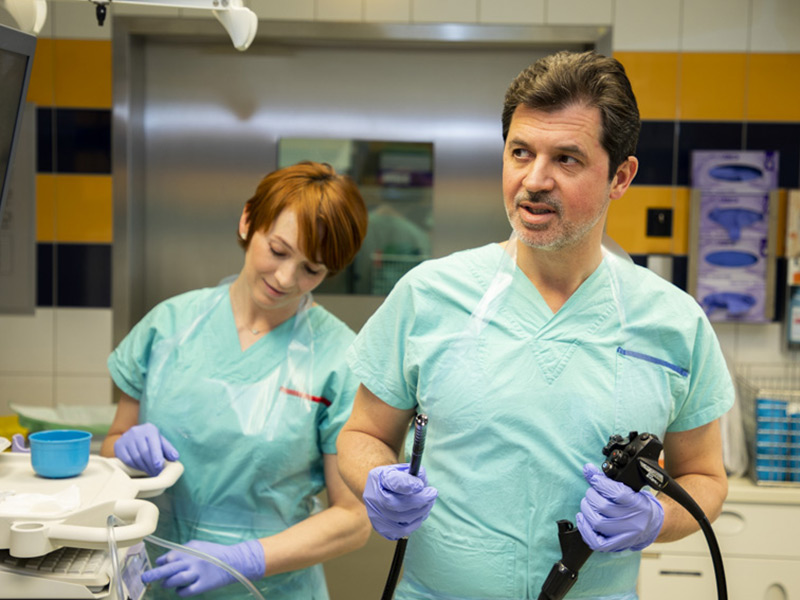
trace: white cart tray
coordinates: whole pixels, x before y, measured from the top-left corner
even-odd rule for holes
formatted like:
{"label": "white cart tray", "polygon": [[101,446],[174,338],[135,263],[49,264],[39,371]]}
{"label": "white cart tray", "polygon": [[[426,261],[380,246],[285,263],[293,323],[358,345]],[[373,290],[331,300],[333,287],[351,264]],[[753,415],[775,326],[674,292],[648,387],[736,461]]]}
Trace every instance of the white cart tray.
{"label": "white cart tray", "polygon": [[164,470],[156,477],[136,476],[145,474],[129,468],[117,459],[91,455],[86,469],[79,476],[65,479],[48,479],[36,475],[32,468],[29,454],[0,452],[0,491],[12,491],[18,494],[29,493],[53,495],[77,485],[80,492],[80,504],[76,509],[55,513],[18,515],[0,511],[0,548],[9,550],[12,555],[19,557],[39,556],[63,546],[83,548],[105,548],[108,544],[107,518],[113,514],[126,524],[114,527],[114,536],[118,545],[124,547],[131,546],[155,531],[158,515],[156,506],[142,499],[156,496],[175,483],[183,472],[182,463],[168,462]]}

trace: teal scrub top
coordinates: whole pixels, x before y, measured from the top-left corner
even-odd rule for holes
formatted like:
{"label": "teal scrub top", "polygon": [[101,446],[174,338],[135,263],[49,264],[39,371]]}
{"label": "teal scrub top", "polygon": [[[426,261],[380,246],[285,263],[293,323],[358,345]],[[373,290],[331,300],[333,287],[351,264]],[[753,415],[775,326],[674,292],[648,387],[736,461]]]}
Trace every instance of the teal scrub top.
{"label": "teal scrub top", "polygon": [[[154,500],[161,513],[156,537],[183,544],[193,539],[229,544],[275,534],[301,521],[319,509],[315,497],[324,487],[323,454],[336,454],[336,437],[350,413],[358,383],[342,359],[355,333],[320,306],[311,306],[300,321],[296,315],[242,352],[229,299],[229,284],[181,294],[156,306],[132,330],[107,359],[111,375],[120,390],[140,401],[140,422],[152,422],[177,449],[186,471],[176,484]],[[255,584],[268,599],[328,598],[321,565],[265,578]],[[204,595],[209,598],[251,597],[243,586],[234,584]],[[148,593],[158,595],[162,590],[156,582]],[[176,597],[172,589],[165,596]]]}
{"label": "teal scrub top", "polygon": [[[348,363],[364,385],[387,404],[428,414],[429,421],[423,463],[430,482],[440,493],[429,517],[410,538],[396,600],[537,598],[549,569],[561,558],[556,522],[562,518],[573,522],[587,487],[581,467],[589,462],[599,465],[609,436],[634,431],[656,433],[662,440],[665,432],[689,430],[717,419],[732,406],[735,391],[711,324],[693,298],[651,272],[610,255],[554,315],[534,286],[517,267],[491,318],[479,332],[470,317],[492,282],[504,252],[493,244],[424,263],[404,277],[365,326],[348,352]],[[592,553],[567,598],[634,599],[640,552]]]}

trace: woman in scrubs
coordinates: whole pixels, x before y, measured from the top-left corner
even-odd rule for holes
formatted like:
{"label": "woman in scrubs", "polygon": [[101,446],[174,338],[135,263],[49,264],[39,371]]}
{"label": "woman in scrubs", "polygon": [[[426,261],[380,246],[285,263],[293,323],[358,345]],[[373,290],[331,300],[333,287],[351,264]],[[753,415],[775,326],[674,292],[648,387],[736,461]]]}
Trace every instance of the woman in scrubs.
{"label": "woman in scrubs", "polygon": [[[355,333],[311,298],[311,293],[325,278],[342,270],[355,256],[366,233],[367,211],[355,183],[324,164],[306,162],[275,171],[264,178],[242,211],[237,234],[245,255],[241,273],[215,287],[191,291],[162,302],[141,320],[108,358],[109,373],[122,393],[117,412],[101,451],[153,476],[162,470],[166,460],[180,460],[186,469],[177,483],[154,501],[161,510],[157,537],[194,547],[227,563],[246,576],[269,599],[328,599],[321,562],[364,545],[370,532],[364,507],[338,476],[335,439],[350,413],[358,383],[342,359]],[[142,578],[155,595],[178,596],[249,597],[243,585],[226,586],[236,579],[219,567],[175,550],[162,555]],[[330,506],[320,511],[316,495],[325,488]]]}

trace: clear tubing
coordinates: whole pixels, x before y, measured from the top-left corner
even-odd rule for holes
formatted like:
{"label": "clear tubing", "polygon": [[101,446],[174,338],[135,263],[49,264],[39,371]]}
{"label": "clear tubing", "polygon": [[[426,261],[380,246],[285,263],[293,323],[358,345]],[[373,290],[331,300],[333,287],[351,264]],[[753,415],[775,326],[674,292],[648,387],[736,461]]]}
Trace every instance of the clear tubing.
{"label": "clear tubing", "polygon": [[112,564],[113,575],[116,586],[118,600],[125,600],[121,576],[121,574],[114,531],[114,527],[118,520],[115,515],[111,514],[107,518],[108,543]]}
{"label": "clear tubing", "polygon": [[246,587],[253,597],[261,600],[265,600],[263,596],[257,588],[250,581],[234,568],[213,556],[195,549],[180,545],[157,537],[152,535],[148,535],[143,539],[159,546],[172,550],[175,550],[196,556],[221,568],[227,571]]}

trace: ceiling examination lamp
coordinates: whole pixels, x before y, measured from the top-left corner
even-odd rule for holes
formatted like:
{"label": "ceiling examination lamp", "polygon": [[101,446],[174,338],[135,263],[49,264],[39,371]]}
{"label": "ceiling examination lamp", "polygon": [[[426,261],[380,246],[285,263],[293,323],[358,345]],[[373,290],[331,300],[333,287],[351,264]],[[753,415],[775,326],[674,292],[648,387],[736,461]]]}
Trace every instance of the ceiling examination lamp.
{"label": "ceiling examination lamp", "polygon": [[47,7],[46,0],[0,0],[0,7],[6,10],[12,17],[23,32],[38,36],[45,22],[47,14]]}
{"label": "ceiling examination lamp", "polygon": [[243,6],[242,0],[88,0],[95,4],[98,24],[102,26],[106,15],[107,5],[122,4],[129,4],[145,6],[210,10],[228,33],[234,46],[237,50],[244,51],[249,47],[256,35],[258,24],[258,18],[251,10]]}

